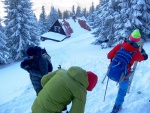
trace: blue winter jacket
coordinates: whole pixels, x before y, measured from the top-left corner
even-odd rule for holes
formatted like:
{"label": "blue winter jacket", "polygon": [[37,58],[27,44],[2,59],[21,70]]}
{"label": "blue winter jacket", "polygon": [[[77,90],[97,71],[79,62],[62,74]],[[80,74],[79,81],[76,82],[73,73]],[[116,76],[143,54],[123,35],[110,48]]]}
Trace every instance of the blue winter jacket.
{"label": "blue winter jacket", "polygon": [[[21,68],[22,68],[29,72],[30,77],[32,84],[36,90],[36,88],[42,88],[41,83],[41,78],[46,74],[48,74],[48,63],[47,59],[42,56],[34,56],[34,59],[30,60],[32,59],[27,59],[22,62],[21,63]],[[28,63],[25,63],[26,62]]]}

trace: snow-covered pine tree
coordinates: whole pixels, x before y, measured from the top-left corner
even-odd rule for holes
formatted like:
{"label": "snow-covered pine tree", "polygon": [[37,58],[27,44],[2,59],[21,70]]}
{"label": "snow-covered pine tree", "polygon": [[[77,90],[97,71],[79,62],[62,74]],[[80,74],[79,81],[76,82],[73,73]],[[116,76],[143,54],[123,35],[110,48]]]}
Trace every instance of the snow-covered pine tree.
{"label": "snow-covered pine tree", "polygon": [[45,10],[45,8],[46,7],[42,6],[42,11],[40,15],[39,22],[40,29],[41,33],[42,34],[48,31],[47,25],[48,23],[47,22],[47,18]]}
{"label": "snow-covered pine tree", "polygon": [[112,40],[112,39],[114,36],[113,32],[115,31],[112,28],[112,27],[114,23],[114,17],[113,15],[114,13],[117,14],[117,11],[116,11],[112,8],[116,5],[112,3],[116,3],[110,0],[105,0],[101,3],[103,4],[98,6],[100,6],[98,10],[94,12],[94,15],[96,15],[94,20],[93,29],[95,26],[95,29],[93,33],[96,38],[97,36],[96,42],[94,42],[99,44],[99,42],[101,42],[107,39]]}
{"label": "snow-covered pine tree", "polygon": [[3,21],[0,17],[0,30],[3,34],[5,31],[4,25],[3,27],[2,25]]}
{"label": "snow-covered pine tree", "polygon": [[7,41],[6,43],[6,35],[5,37],[3,26],[1,24],[1,18],[0,20],[0,64],[7,64],[7,58],[9,58],[8,47],[6,45]]}
{"label": "snow-covered pine tree", "polygon": [[94,4],[92,1],[92,6],[90,7],[89,14],[87,15],[89,15],[87,19],[87,21],[92,28],[93,28],[93,24],[95,17],[96,16],[92,13],[95,11]]}
{"label": "snow-covered pine tree", "polygon": [[50,15],[49,13],[47,21],[48,25],[47,23],[48,26],[47,27],[48,29],[52,27],[52,26],[59,17],[58,13],[54,7],[52,6],[50,11]]}
{"label": "snow-covered pine tree", "polygon": [[92,6],[90,7],[89,14],[92,14],[95,10],[94,3],[92,1]]}
{"label": "snow-covered pine tree", "polygon": [[58,18],[61,19],[62,19],[62,13],[58,8]]}
{"label": "snow-covered pine tree", "polygon": [[72,15],[70,16],[74,17],[72,16],[76,16],[75,7],[73,4],[71,13]]}
{"label": "snow-covered pine tree", "polygon": [[22,52],[28,48],[30,46],[35,46],[39,40],[39,39],[34,40],[36,39],[34,38],[39,36],[35,36],[33,35],[38,35],[34,32],[33,34],[33,29],[35,29],[33,23],[37,23],[34,21],[36,21],[34,17],[33,19],[33,13],[31,9],[32,3],[31,4],[30,0],[4,0],[4,4],[6,5],[7,16],[5,17],[6,21],[6,35],[8,39],[7,42],[8,42],[7,44],[10,49],[10,51],[9,52],[13,60],[18,60],[22,58],[23,54]]}
{"label": "snow-covered pine tree", "polygon": [[[104,1],[106,0],[99,0],[99,5],[97,5],[96,10],[90,15],[89,13],[88,17],[88,21],[91,26],[93,29],[96,28],[92,34],[94,34],[95,37],[98,37],[98,33],[99,34],[96,29],[97,29],[97,28],[100,24],[102,22],[100,22],[98,17],[97,16],[102,12],[100,8],[104,8],[99,6],[102,6],[105,2]],[[92,21],[89,19],[92,18]],[[90,17],[91,16],[93,17]]]}
{"label": "snow-covered pine tree", "polygon": [[103,0],[102,5],[99,6],[99,9],[94,12],[98,12],[95,20],[94,21],[94,25],[98,25],[93,27],[95,27],[94,35],[98,38],[97,41],[107,39],[109,39],[110,44],[112,44],[115,42],[113,41],[118,41],[121,39],[128,38],[130,33],[136,28],[140,29],[140,30],[144,39],[149,38],[150,34],[150,21],[148,21],[150,18],[150,1],[146,0],[134,0],[130,1],[122,0]]}
{"label": "snow-covered pine tree", "polygon": [[133,30],[137,28],[140,29],[141,35],[142,33],[142,38],[147,39],[149,38],[150,34],[150,20],[149,22],[150,16],[150,1],[144,0],[135,0],[131,1],[121,0],[116,0],[117,3],[118,1],[118,7],[120,7],[120,14],[122,15],[120,15],[122,19],[119,18],[118,20],[116,17],[115,22],[115,24],[114,25],[117,30],[116,30],[114,34],[115,34],[115,37],[113,38],[119,39],[122,35],[122,38],[128,38],[130,34]]}
{"label": "snow-covered pine tree", "polygon": [[70,12],[67,10],[63,12],[63,19],[68,19],[70,16]]}
{"label": "snow-covered pine tree", "polygon": [[85,7],[83,10],[83,15],[87,20],[88,14],[87,9]]}
{"label": "snow-covered pine tree", "polygon": [[129,1],[131,2],[131,8],[130,13],[128,10],[127,14],[128,13],[130,18],[128,18],[128,21],[131,23],[132,27],[132,28],[136,28],[140,29],[142,36],[142,38],[146,39],[150,39],[150,0],[133,0]]}
{"label": "snow-covered pine tree", "polygon": [[76,13],[76,17],[82,17],[83,15],[81,9],[81,7],[79,6],[77,6]]}
{"label": "snow-covered pine tree", "polygon": [[30,16],[31,23],[31,27],[32,26],[30,30],[32,31],[31,35],[31,39],[34,43],[35,45],[39,45],[40,43],[39,39],[40,41],[41,30],[40,32],[40,27],[37,21],[37,19],[35,15],[36,14],[34,14]]}
{"label": "snow-covered pine tree", "polygon": [[131,6],[130,1],[122,0],[116,0],[118,10],[120,10],[119,14],[115,17],[115,21],[114,26],[116,30],[114,32],[114,38],[118,40],[126,38],[128,38],[130,34],[132,31],[132,26],[130,22],[128,22],[129,15],[128,12],[129,11],[131,10],[130,7]]}

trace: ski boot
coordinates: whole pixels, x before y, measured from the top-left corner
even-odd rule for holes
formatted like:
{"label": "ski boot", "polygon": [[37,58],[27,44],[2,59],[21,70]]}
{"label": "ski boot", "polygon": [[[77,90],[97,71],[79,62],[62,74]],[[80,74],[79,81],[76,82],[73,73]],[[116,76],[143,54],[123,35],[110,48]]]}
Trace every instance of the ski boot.
{"label": "ski boot", "polygon": [[114,105],[113,109],[111,113],[118,113],[122,108],[122,106],[120,105]]}

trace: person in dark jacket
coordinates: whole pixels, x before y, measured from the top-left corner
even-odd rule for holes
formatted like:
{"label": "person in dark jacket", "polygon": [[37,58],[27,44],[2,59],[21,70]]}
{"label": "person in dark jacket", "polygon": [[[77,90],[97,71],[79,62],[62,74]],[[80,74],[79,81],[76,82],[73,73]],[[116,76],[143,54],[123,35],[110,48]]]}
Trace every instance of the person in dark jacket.
{"label": "person in dark jacket", "polygon": [[29,47],[26,52],[28,56],[28,57],[24,59],[21,63],[21,68],[23,68],[25,70],[29,72],[30,78],[33,86],[35,90],[37,95],[38,95],[38,94],[41,90],[42,89],[41,82],[40,82],[42,77],[46,74],[48,73],[48,64],[47,59],[42,56],[43,55],[38,53],[40,52],[36,52],[38,51],[33,47]]}
{"label": "person in dark jacket", "polygon": [[[131,67],[134,63],[136,61],[140,62],[144,60],[147,60],[148,58],[148,56],[143,48],[142,49],[141,53],[139,49],[140,46],[139,46],[141,39],[141,35],[139,30],[137,29],[133,31],[130,36],[129,39],[124,41],[123,44],[119,44],[114,47],[108,54],[108,56],[107,54],[108,59],[113,59],[118,51],[120,50],[122,46],[123,46],[126,51],[132,52],[136,51],[135,55],[134,53],[131,60],[129,64],[128,65],[128,70],[127,74],[130,75],[131,71]],[[121,108],[124,101],[124,99],[126,95],[127,90],[130,83],[129,82],[129,78],[125,78],[122,82],[119,83],[119,88],[117,96],[114,107],[113,108],[112,113],[118,113],[118,112]]]}
{"label": "person in dark jacket", "polygon": [[94,88],[98,80],[98,77],[93,72],[89,71],[86,72],[85,70],[80,67],[76,66],[72,66],[67,70],[63,69],[59,69],[44,76],[41,80],[41,81],[43,88],[35,100],[32,106],[32,113],[62,113],[66,108],[66,106],[72,102],[72,105],[70,110],[69,113],[84,113],[84,112],[86,101],[87,90],[90,91]]}

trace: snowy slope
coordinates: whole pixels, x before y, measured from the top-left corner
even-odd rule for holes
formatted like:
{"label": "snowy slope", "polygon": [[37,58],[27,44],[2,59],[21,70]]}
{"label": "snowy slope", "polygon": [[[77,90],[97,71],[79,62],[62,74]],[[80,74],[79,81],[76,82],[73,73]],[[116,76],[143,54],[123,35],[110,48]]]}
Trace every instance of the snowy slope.
{"label": "snowy slope", "polygon": [[[95,39],[94,38],[89,31],[82,29],[78,26],[74,26],[74,30],[76,30],[72,36],[72,37],[62,42],[56,42],[48,40],[41,43],[41,47],[45,47],[52,58],[52,61],[55,71],[60,64],[62,68],[67,69],[71,66],[81,66],[83,69],[88,70],[95,72],[98,76],[98,83],[92,92],[88,92],[87,96],[87,100],[85,109],[85,113],[110,113],[111,110],[115,101],[116,96],[118,88],[115,82],[109,81],[108,89],[107,92],[105,102],[103,102],[107,78],[104,83],[105,84],[100,84],[105,75],[110,61],[106,58],[107,53],[111,50],[111,48],[105,49],[101,49],[101,47],[97,45],[96,46],[91,44]],[[10,64],[6,66],[0,66],[0,84],[1,82],[0,89],[1,93],[0,94],[0,113],[31,113],[31,107],[33,102],[36,97],[35,91],[32,86],[27,72],[26,72],[20,68],[20,62],[15,62],[17,63]],[[131,93],[126,96],[122,111],[119,113],[150,113],[150,101],[149,103],[150,95],[150,89],[149,91],[150,85],[150,59],[147,60],[138,64],[133,81],[130,92]],[[144,45],[144,48],[149,56],[150,50],[149,48],[150,42],[146,42]],[[141,94],[136,93],[141,90]],[[69,104],[68,111],[70,107]]]}

